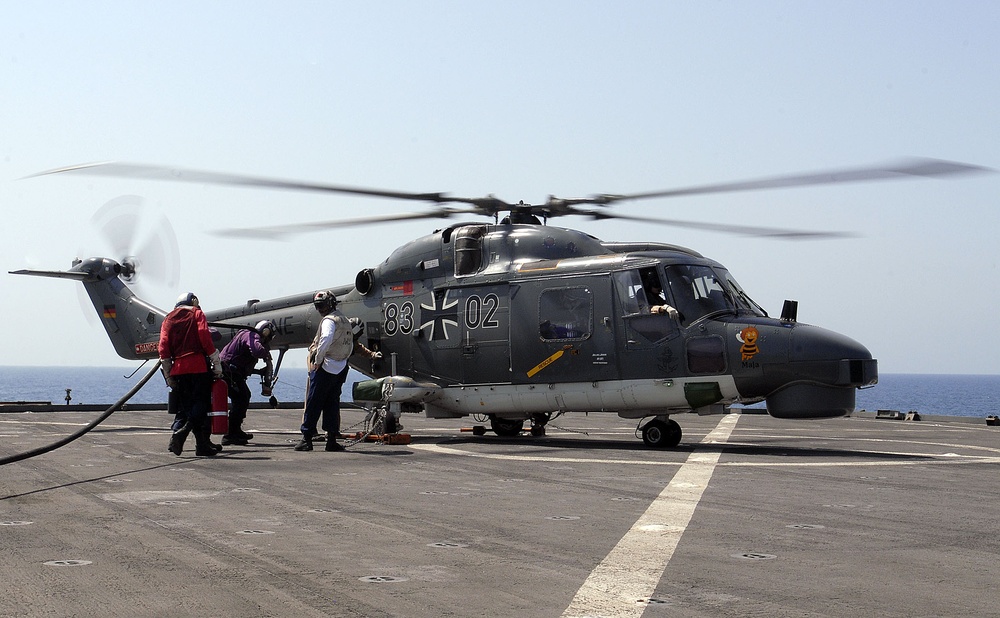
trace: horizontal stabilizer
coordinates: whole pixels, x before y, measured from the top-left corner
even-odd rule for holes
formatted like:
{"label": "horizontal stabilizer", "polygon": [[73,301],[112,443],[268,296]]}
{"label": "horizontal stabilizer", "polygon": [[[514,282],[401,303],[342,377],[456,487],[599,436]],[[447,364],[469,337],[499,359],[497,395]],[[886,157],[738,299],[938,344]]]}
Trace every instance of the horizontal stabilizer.
{"label": "horizontal stabilizer", "polygon": [[9,274],[37,276],[42,277],[61,278],[82,281],[94,278],[90,273],[78,271],[54,271],[21,269],[23,270],[9,271]]}

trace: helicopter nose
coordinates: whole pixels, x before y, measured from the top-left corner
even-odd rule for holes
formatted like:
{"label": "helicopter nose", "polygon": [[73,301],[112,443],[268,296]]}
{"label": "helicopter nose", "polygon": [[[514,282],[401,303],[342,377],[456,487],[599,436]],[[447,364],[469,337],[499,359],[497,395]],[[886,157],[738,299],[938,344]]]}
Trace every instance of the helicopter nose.
{"label": "helicopter nose", "polygon": [[877,362],[863,345],[841,334],[814,326],[796,324],[789,332],[788,362],[780,386],[765,398],[769,414],[779,418],[823,418],[841,416],[854,411],[856,388],[877,383]]}

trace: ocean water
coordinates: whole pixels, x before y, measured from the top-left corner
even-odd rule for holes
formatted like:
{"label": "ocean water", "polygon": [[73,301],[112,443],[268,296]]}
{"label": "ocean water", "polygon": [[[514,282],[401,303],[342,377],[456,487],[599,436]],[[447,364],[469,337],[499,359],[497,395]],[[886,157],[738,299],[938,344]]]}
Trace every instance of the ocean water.
{"label": "ocean water", "polygon": [[[1000,375],[949,375],[888,374],[880,376],[879,385],[857,392],[857,408],[871,411],[887,409],[905,412],[914,410],[922,414],[981,417],[1000,414]],[[112,404],[129,390],[148,372],[151,365],[147,365],[130,378],[126,377],[131,369],[99,367],[32,367],[0,366],[0,401],[47,401],[56,404],[65,403],[66,389],[70,389],[71,404]],[[300,401],[304,399],[306,371],[300,368],[282,368],[273,392],[280,401]],[[132,403],[165,403],[168,391],[161,377],[155,376],[131,399]],[[260,396],[259,379],[253,375],[249,381],[254,401],[266,401]],[[343,390],[345,400],[350,400],[351,382],[364,377],[353,372]]]}
{"label": "ocean water", "polygon": [[[112,404],[134,387],[149,371],[154,365],[148,364],[131,376],[133,368],[107,367],[34,367],[0,366],[0,401],[40,401],[58,404],[65,403],[66,389],[70,389],[71,404]],[[279,401],[303,401],[305,393],[306,369],[282,368],[273,392]],[[166,403],[168,391],[163,379],[158,373],[152,377],[143,388],[130,399],[130,403]],[[254,401],[267,401],[260,394],[259,376],[251,376],[248,381]],[[350,385],[346,385],[343,392],[349,400]]]}
{"label": "ocean water", "polygon": [[871,388],[857,391],[856,408],[872,411],[881,409],[898,410],[902,412],[915,411],[923,414],[934,415],[985,417],[991,415],[1000,415],[1000,375],[936,375],[914,374],[889,374],[879,376],[879,384]]}

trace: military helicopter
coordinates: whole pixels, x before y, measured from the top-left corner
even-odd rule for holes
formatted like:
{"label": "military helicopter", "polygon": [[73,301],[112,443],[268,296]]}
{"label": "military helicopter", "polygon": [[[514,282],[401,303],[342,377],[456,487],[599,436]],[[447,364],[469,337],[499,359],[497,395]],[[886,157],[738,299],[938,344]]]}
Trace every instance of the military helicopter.
{"label": "military helicopter", "polygon": [[[384,355],[377,363],[355,356],[349,364],[371,380],[357,384],[354,397],[384,408],[395,425],[402,413],[423,413],[432,418],[488,417],[492,431],[505,438],[520,435],[528,422],[532,435],[543,435],[546,423],[565,412],[612,413],[635,421],[646,446],[675,447],[683,435],[672,415],[684,412],[723,413],[731,405],[765,402],[768,413],[779,418],[815,419],[841,416],[854,410],[856,390],[878,383],[877,362],[863,345],[839,333],[797,322],[795,301],[786,301],[780,317],[772,317],[745,292],[725,266],[693,250],[662,242],[607,242],[580,231],[547,225],[550,218],[573,215],[599,219],[617,218],[698,229],[779,238],[825,238],[844,234],[714,224],[626,215],[607,208],[622,201],[821,184],[956,175],[988,171],[975,165],[919,158],[885,166],[872,166],[651,192],[566,199],[551,196],[544,204],[508,203],[496,197],[466,198],[439,193],[412,193],[283,180],[127,163],[103,163],[67,167],[39,174],[94,174],[344,194],[428,202],[431,209],[398,215],[221,231],[223,235],[270,240],[318,230],[383,222],[475,215],[493,220],[454,223],[401,246],[376,265],[360,269],[353,283],[331,286],[341,311],[363,323],[362,343]],[[160,326],[166,312],[136,296],[129,285],[137,273],[136,258],[117,256],[78,260],[66,271],[17,270],[17,274],[73,279],[82,282],[117,353],[124,359],[155,359]],[[264,319],[271,320],[279,327],[271,346],[279,351],[278,367],[286,350],[307,347],[321,320],[309,292],[206,313],[210,322],[221,328],[224,340]]]}

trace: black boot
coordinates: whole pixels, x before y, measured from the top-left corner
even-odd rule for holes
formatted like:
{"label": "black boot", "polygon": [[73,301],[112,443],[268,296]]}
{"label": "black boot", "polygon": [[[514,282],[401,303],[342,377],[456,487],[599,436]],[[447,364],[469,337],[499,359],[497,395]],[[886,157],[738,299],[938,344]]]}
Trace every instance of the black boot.
{"label": "black boot", "polygon": [[246,432],[242,430],[242,423],[244,419],[235,419],[230,415],[228,432],[223,437],[221,441],[224,446],[230,444],[248,446],[248,441],[253,438],[253,434]]}
{"label": "black boot", "polygon": [[228,433],[221,438],[222,445],[240,445],[244,446],[248,445],[249,438],[245,437],[249,435],[242,431],[239,422],[233,423],[231,418],[231,422]]}
{"label": "black boot", "polygon": [[215,456],[218,452],[222,450],[221,446],[211,442],[210,437],[210,429],[204,428],[195,432],[196,444],[195,456],[205,456],[210,457]]}
{"label": "black boot", "polygon": [[244,446],[248,445],[248,441],[240,434],[225,434],[221,439],[222,445],[240,445]]}
{"label": "black boot", "polygon": [[191,430],[189,424],[186,424],[172,434],[168,447],[168,450],[179,457],[182,452],[184,443]]}
{"label": "black boot", "polygon": [[299,451],[313,451],[312,439],[312,435],[304,434],[302,439],[294,448],[294,450]]}

